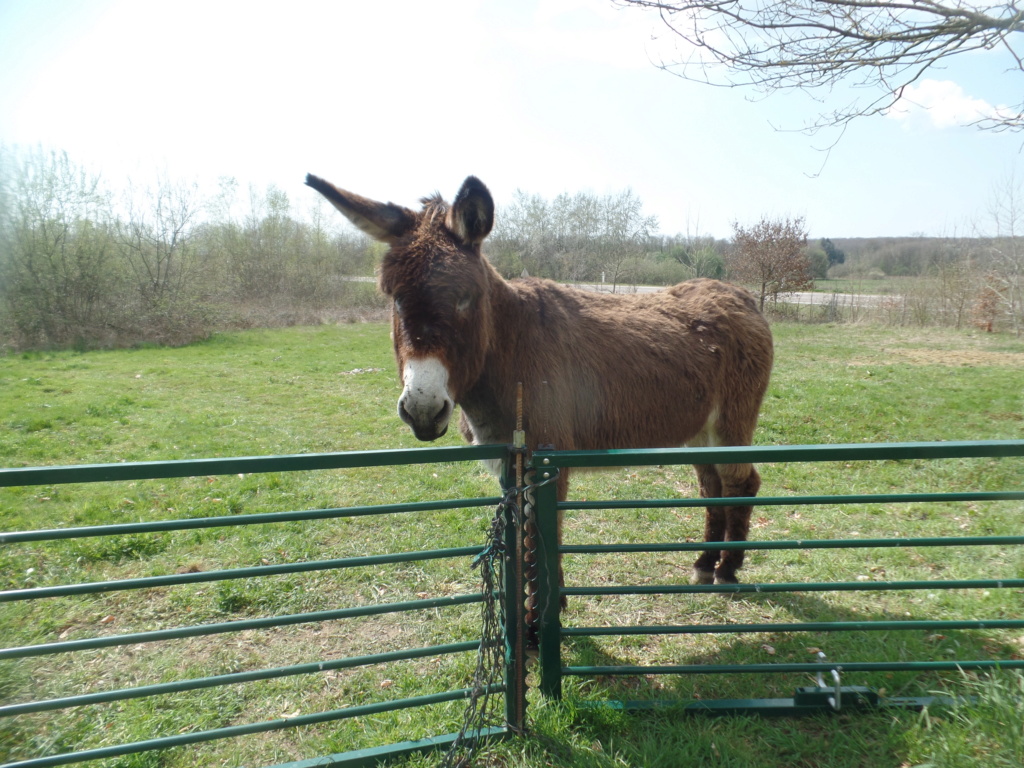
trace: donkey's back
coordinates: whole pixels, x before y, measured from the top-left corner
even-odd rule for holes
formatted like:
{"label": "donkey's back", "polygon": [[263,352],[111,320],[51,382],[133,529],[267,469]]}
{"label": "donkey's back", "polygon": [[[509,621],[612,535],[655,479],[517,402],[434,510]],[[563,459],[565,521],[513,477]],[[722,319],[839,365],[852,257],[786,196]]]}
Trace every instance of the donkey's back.
{"label": "donkey's back", "polygon": [[723,445],[749,445],[770,374],[773,356],[771,332],[749,291],[708,278],[688,281],[652,294],[600,294],[569,288],[548,281],[529,279],[510,283],[527,317],[512,326],[531,331],[520,336],[519,348],[529,347],[529,354],[516,352],[518,361],[529,360],[529,373],[541,418],[548,442],[565,449],[599,449],[633,447],[670,447],[684,444]]}

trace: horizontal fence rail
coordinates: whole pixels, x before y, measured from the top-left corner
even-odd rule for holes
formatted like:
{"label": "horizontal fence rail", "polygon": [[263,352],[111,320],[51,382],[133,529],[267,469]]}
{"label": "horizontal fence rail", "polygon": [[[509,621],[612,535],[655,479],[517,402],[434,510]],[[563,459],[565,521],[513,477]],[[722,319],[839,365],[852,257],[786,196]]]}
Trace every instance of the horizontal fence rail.
{"label": "horizontal fence rail", "polygon": [[9,716],[146,697],[266,680],[298,675],[320,673],[390,662],[472,651],[480,644],[474,640],[461,643],[456,643],[335,660],[331,660],[248,672],[234,673],[162,684],[158,684],[41,701],[0,706],[0,716]]}
{"label": "horizontal fence rail", "polygon": [[243,457],[80,465],[48,467],[0,468],[0,487],[178,478],[241,474],[346,469],[505,459],[508,449],[504,445],[435,448],[300,454],[262,457]]}
{"label": "horizontal fence rail", "polygon": [[354,608],[341,609],[201,625],[114,636],[104,636],[87,639],[0,649],[0,659],[11,659],[140,644],[213,635],[274,628],[306,623],[313,623],[445,607],[483,602],[484,597],[480,594],[469,595],[379,604]]}
{"label": "horizontal fence rail", "polygon": [[[34,486],[327,470],[507,459],[506,446],[442,448],[71,466],[0,469],[0,487]],[[0,704],[0,718],[12,718],[306,675],[478,652],[481,640],[440,643],[349,657],[234,672]],[[0,648],[0,661],[10,662],[48,656],[263,630],[313,623],[337,622],[357,618],[440,610],[483,603],[489,597],[480,592],[388,602],[333,609],[64,640]],[[54,598],[79,599],[97,595],[299,574],[309,574],[447,559],[469,561],[481,551],[485,542],[475,545],[179,573],[113,580],[0,590],[0,606]],[[42,768],[171,748],[465,700],[485,693],[502,696],[508,688],[507,682],[481,687],[457,687],[446,691],[264,721],[194,731],[184,722],[182,732],[140,741],[40,756],[25,755],[2,768]],[[136,522],[89,526],[0,532],[0,544],[8,546],[107,537],[358,518],[497,506],[502,497],[489,497]],[[446,748],[461,739],[508,736],[510,728],[503,726],[366,749],[310,760],[320,765],[368,765],[387,758],[435,748]]]}
{"label": "horizontal fence rail", "polygon": [[[0,532],[0,544],[49,541],[122,535],[155,533],[264,524],[364,517],[374,515],[408,513],[452,509],[451,501],[432,501],[395,504],[241,515],[222,516],[95,526],[14,532]],[[457,508],[480,507],[492,507],[500,501],[500,496],[459,500]]]}
{"label": "horizontal fence rail", "polygon": [[[38,758],[5,764],[13,768],[47,768],[55,766],[184,746],[222,739],[232,738],[320,724],[448,702],[463,700],[473,695],[472,689],[460,689],[439,694],[435,694],[292,717],[164,737],[132,743],[43,758]],[[344,764],[346,756],[338,756],[338,765]]]}
{"label": "horizontal fence rail", "polygon": [[568,666],[562,668],[562,674],[581,676],[612,675],[629,676],[672,674],[735,674],[816,673],[831,669],[847,672],[891,671],[949,671],[987,669],[1024,669],[1024,660],[962,660],[956,661],[868,662],[831,662],[826,665],[818,662],[808,663],[780,663],[729,665],[700,664],[688,665],[628,665],[606,666]]}
{"label": "horizontal fence rail", "polygon": [[973,580],[885,581],[869,582],[771,583],[694,585],[659,585],[592,587],[566,587],[560,590],[560,594],[568,596],[601,595],[663,594],[706,594],[710,593],[733,594],[748,594],[838,591],[872,591],[982,588],[980,589],[1024,588],[1024,579],[979,579]]}
{"label": "horizontal fence rail", "polygon": [[445,558],[473,556],[479,552],[480,547],[476,546],[370,556],[353,557],[324,561],[306,561],[298,563],[259,566],[226,570],[171,575],[69,585],[54,587],[42,587],[0,591],[0,602],[89,594],[190,584],[207,583],[219,581],[345,569],[376,565],[415,562]]}
{"label": "horizontal fence rail", "polygon": [[[602,586],[558,586],[557,573],[559,555],[637,554],[715,550],[812,550],[937,547],[1020,547],[1024,536],[905,537],[726,542],[705,542],[558,544],[554,521],[562,510],[671,509],[729,506],[831,506],[1024,501],[1024,489],[913,493],[888,493],[752,497],[558,501],[552,484],[536,488],[535,501],[539,530],[537,553],[539,568],[537,582],[565,598],[592,596],[733,594],[742,595],[814,592],[879,592],[913,590],[1024,589],[1024,578],[947,579],[914,581],[877,579],[812,583],[781,582],[701,585],[679,583]],[[636,676],[670,674],[784,673],[865,672],[976,670],[1024,668],[1023,660],[855,661],[801,663],[634,665],[563,665],[562,644],[565,638],[658,635],[903,631],[1002,630],[1024,628],[1024,619],[884,620],[562,627],[556,600],[541,601],[539,624],[541,690],[548,696],[560,697],[562,676]],[[561,469],[781,462],[924,461],[971,458],[1024,458],[1024,440],[795,446],[767,446],[581,451],[540,450],[532,458],[537,479],[552,479]],[[764,712],[779,709],[802,713],[811,709],[797,698],[721,702],[736,712]],[[712,702],[696,702],[692,711],[723,711]],[[651,702],[609,702],[614,706],[650,706]],[[899,706],[914,706],[924,699],[899,698]]]}
{"label": "horizontal fence rail", "polygon": [[538,451],[534,453],[534,464],[540,472],[546,466],[588,468],[687,464],[772,463],[890,460],[900,461],[920,459],[975,458],[994,458],[1017,457],[1024,455],[1024,440],[994,440],[990,441],[967,441],[779,446],[595,450],[587,451]]}
{"label": "horizontal fence rail", "polygon": [[602,627],[566,627],[561,630],[564,637],[581,636],[624,635],[703,634],[727,634],[742,633],[864,631],[959,629],[1008,629],[1024,627],[1024,620],[1009,620],[991,619],[987,620],[906,620],[884,621],[880,620],[783,623],[742,623],[711,625],[701,624],[662,626],[657,625]]}

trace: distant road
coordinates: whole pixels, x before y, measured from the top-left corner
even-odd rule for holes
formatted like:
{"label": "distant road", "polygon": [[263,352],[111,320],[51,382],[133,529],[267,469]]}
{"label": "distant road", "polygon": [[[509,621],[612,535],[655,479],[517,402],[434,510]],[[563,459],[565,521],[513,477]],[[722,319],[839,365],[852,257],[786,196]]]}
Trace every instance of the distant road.
{"label": "distant road", "polygon": [[665,286],[640,286],[628,285],[596,284],[568,283],[573,287],[594,292],[625,294],[632,293],[652,293],[664,290]]}
{"label": "distant road", "polygon": [[[872,295],[841,293],[804,292],[779,293],[779,301],[789,304],[806,305],[828,305],[834,300],[841,306],[854,306],[866,308],[877,308],[886,298],[894,298],[880,295]],[[630,293],[652,293],[664,290],[663,286],[644,286],[622,285],[614,287],[610,284],[571,284],[576,287],[585,290],[597,292],[625,294]]]}
{"label": "distant road", "polygon": [[[779,300],[784,303],[802,305],[828,305],[834,300],[841,306],[853,306],[865,308],[878,308],[884,300],[895,298],[891,296],[841,293],[807,292],[792,292],[779,295]],[[572,286],[584,290],[595,292],[624,294],[635,293],[654,293],[665,289],[665,286],[642,286],[583,283],[571,283]],[[376,282],[376,278],[351,276],[342,279],[355,282]]]}
{"label": "distant road", "polygon": [[785,303],[805,305],[828,305],[834,300],[841,306],[853,306],[865,308],[877,308],[887,299],[897,299],[897,296],[889,296],[865,294],[831,293],[815,292],[795,292],[786,294],[780,294],[779,299]]}

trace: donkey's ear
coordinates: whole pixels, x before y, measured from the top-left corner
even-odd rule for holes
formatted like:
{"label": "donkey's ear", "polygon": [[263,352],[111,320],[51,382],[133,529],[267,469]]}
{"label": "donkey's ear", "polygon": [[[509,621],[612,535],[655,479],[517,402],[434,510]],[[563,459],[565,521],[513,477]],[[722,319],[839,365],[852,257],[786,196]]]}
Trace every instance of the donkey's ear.
{"label": "donkey's ear", "polygon": [[464,182],[453,203],[446,220],[447,227],[465,243],[471,245],[479,245],[491,231],[494,219],[494,202],[486,186],[474,176],[470,176]]}
{"label": "donkey's ear", "polygon": [[322,194],[329,201],[356,226],[371,237],[383,242],[392,243],[413,229],[416,224],[416,214],[406,208],[390,203],[382,203],[371,200],[338,188],[321,178],[308,173],[304,183]]}

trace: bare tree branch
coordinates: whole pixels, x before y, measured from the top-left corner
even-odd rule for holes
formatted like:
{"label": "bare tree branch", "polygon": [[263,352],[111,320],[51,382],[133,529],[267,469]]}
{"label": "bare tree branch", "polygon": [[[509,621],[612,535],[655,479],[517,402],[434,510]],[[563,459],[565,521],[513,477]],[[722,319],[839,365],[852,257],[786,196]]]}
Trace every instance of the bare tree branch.
{"label": "bare tree branch", "polygon": [[[1024,11],[1016,1],[983,4],[960,0],[702,0],[659,2],[654,0],[616,0],[624,5],[656,10],[668,28],[684,42],[680,60],[660,63],[660,67],[689,80],[727,87],[750,85],[765,93],[788,89],[828,92],[841,82],[882,92],[866,105],[856,103],[821,115],[811,129],[847,124],[852,118],[883,113],[898,101],[906,88],[947,57],[1000,47],[1010,54],[1016,72],[1024,71],[1024,53],[1015,34],[1024,31]],[[1024,127],[1024,102],[1011,110],[1001,109],[980,117],[971,124],[990,130],[1018,130]]]}

